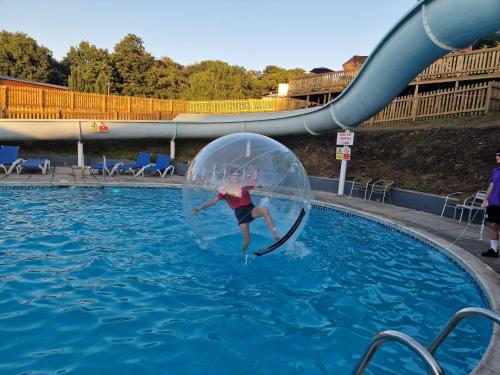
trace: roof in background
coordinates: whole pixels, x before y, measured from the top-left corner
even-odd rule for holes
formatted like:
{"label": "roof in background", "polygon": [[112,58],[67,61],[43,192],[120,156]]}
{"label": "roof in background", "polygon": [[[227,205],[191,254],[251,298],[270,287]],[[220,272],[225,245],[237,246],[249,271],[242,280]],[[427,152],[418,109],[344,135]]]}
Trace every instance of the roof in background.
{"label": "roof in background", "polygon": [[56,89],[65,90],[69,90],[69,88],[65,86],[56,85],[52,84],[34,81],[25,80],[9,76],[0,75],[0,80],[7,80],[24,83],[40,86],[48,87]]}

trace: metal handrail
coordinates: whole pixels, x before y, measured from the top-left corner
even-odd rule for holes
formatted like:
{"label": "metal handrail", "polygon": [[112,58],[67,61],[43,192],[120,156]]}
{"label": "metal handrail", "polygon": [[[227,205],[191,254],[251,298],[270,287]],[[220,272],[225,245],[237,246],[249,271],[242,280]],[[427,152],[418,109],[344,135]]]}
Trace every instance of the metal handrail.
{"label": "metal handrail", "polygon": [[455,313],[454,315],[436,338],[430,347],[429,351],[433,356],[440,345],[446,338],[461,320],[468,317],[484,317],[489,319],[498,324],[500,324],[500,315],[487,309],[474,307],[468,307],[470,308],[465,308]]}
{"label": "metal handrail", "polygon": [[439,375],[443,375],[444,373],[437,361],[427,349],[417,341],[406,334],[397,331],[387,330],[379,333],[373,340],[370,346],[353,372],[354,375],[361,375],[374,355],[379,346],[388,341],[396,341],[407,346],[419,355],[429,368],[431,374]]}

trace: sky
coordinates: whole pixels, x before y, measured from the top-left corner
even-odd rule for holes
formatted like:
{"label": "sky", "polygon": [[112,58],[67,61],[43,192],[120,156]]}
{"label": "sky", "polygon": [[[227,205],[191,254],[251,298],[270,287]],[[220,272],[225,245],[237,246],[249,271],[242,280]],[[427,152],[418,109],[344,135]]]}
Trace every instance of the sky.
{"label": "sky", "polygon": [[316,67],[324,66],[334,70],[342,70],[342,64],[355,55],[369,55],[380,40],[401,17],[416,4],[418,0],[325,0],[307,1],[285,0],[133,0],[0,0],[0,30],[25,33],[52,51],[55,58],[60,61],[72,46],[76,46],[83,40],[112,52],[115,45],[131,32],[143,39],[145,50],[157,58],[166,56],[183,65],[190,65],[205,60],[221,60],[232,65],[238,65],[250,70],[262,70],[268,65],[276,65],[285,69],[302,68],[308,71]]}

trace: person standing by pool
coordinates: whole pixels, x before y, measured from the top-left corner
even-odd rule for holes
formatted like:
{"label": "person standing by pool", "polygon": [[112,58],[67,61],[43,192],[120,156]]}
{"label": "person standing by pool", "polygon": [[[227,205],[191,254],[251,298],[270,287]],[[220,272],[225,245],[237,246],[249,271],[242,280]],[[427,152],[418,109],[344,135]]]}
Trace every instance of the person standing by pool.
{"label": "person standing by pool", "polygon": [[486,213],[487,219],[490,224],[490,248],[486,251],[481,253],[482,256],[489,257],[498,257],[498,243],[500,228],[500,148],[497,150],[495,155],[497,166],[492,172],[489,186],[485,195],[485,198],[481,207],[486,208]]}
{"label": "person standing by pool", "polygon": [[204,209],[212,206],[221,200],[225,200],[234,211],[237,220],[243,237],[242,252],[244,256],[250,243],[250,236],[249,223],[255,219],[263,216],[273,237],[277,241],[280,239],[273,224],[272,218],[267,208],[255,207],[251,200],[249,191],[260,186],[256,185],[255,178],[248,182],[241,180],[239,171],[236,168],[229,171],[229,182],[218,190],[217,195],[202,206],[193,208],[193,212],[197,213]]}

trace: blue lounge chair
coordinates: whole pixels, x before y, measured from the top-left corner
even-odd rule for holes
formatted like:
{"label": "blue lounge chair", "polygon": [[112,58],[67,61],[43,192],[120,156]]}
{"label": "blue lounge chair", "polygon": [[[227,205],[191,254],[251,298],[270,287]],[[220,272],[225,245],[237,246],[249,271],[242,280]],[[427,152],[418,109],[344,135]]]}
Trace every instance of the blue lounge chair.
{"label": "blue lounge chair", "polygon": [[136,161],[136,162],[128,164],[121,164],[117,169],[118,172],[125,172],[129,171],[133,173],[135,176],[135,170],[139,170],[144,167],[150,164],[150,159],[151,161],[152,154],[148,152],[140,152]]}
{"label": "blue lounge chair", "polygon": [[22,162],[22,159],[18,158],[19,146],[0,146],[0,169],[4,169],[3,170],[5,174],[10,174],[19,163]]}
{"label": "blue lounge chair", "polygon": [[24,170],[30,171],[34,171],[41,170],[42,174],[46,174],[47,170],[50,170],[50,160],[46,159],[29,159],[23,161],[19,164],[17,166],[17,174],[19,174]]}
{"label": "blue lounge chair", "polygon": [[117,169],[122,163],[119,162],[114,160],[104,160],[103,162],[95,163],[90,165],[90,174],[94,174],[103,173],[107,173],[111,176],[115,173]]}
{"label": "blue lounge chair", "polygon": [[136,176],[143,175],[146,173],[154,174],[158,173],[161,178],[165,177],[168,172],[172,175],[174,171],[174,167],[171,163],[171,159],[170,155],[164,154],[158,154],[157,159],[155,164],[150,164],[143,167],[134,175]]}

